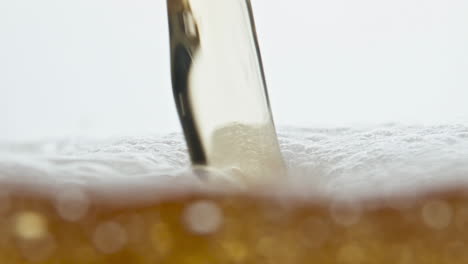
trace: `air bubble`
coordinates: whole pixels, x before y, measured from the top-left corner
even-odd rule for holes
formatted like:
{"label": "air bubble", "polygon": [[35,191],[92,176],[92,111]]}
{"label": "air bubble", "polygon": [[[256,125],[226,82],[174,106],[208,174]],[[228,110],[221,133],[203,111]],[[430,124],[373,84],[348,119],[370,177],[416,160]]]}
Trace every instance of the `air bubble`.
{"label": "air bubble", "polygon": [[422,209],[421,213],[423,221],[429,228],[441,230],[449,226],[452,220],[453,212],[452,208],[447,202],[440,200],[436,200],[425,203]]}
{"label": "air bubble", "polygon": [[15,230],[17,235],[21,238],[27,240],[33,240],[41,238],[47,234],[47,224],[46,220],[43,216],[38,213],[32,212],[22,212],[17,215],[15,221]]}
{"label": "air bubble", "polygon": [[208,234],[216,232],[222,224],[223,217],[220,209],[214,202],[206,201],[198,201],[189,206],[185,211],[184,218],[186,224],[188,229],[193,232],[199,234]]}
{"label": "air bubble", "polygon": [[62,192],[57,195],[56,204],[56,209],[59,215],[64,219],[68,221],[74,222],[79,220],[83,218],[86,214],[88,210],[89,205],[89,201],[85,194],[81,191],[77,189],[67,190]]}
{"label": "air bubble", "polygon": [[118,223],[110,221],[112,222],[105,222],[100,224],[95,230],[93,237],[93,241],[96,248],[100,251],[107,254],[111,254],[116,252],[120,250],[127,242],[127,234],[124,228]]}
{"label": "air bubble", "polygon": [[247,257],[248,255],[248,251],[247,246],[240,242],[236,241],[229,241],[231,240],[224,242],[222,245],[223,248],[225,253],[229,259],[235,263],[243,263]]}

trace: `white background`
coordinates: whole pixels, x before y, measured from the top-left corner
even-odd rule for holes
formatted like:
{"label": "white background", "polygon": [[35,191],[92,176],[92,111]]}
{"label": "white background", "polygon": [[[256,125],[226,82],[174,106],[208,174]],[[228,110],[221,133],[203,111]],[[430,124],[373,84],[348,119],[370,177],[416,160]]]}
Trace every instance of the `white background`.
{"label": "white background", "polygon": [[[468,77],[468,0],[252,0],[275,119],[278,125],[310,126],[315,125],[342,125],[391,122],[430,123],[443,121],[452,122],[468,119]],[[33,140],[48,137],[93,136],[107,137],[120,135],[161,134],[180,130],[172,96],[169,67],[167,21],[164,0],[0,0],[0,140]]]}

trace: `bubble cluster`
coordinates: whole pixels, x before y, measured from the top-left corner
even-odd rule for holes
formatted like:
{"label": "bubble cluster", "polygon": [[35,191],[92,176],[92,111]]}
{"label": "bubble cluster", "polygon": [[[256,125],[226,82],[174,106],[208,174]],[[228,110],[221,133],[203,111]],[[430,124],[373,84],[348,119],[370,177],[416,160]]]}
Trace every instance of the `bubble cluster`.
{"label": "bubble cluster", "polygon": [[[413,207],[393,208],[385,201],[384,206],[378,207],[373,200],[369,203],[338,199],[331,203],[299,203],[295,201],[251,198],[236,196],[223,198],[206,196],[187,197],[137,206],[104,205],[94,202],[91,210],[86,194],[78,191],[65,194],[56,194],[45,205],[42,200],[13,200],[0,226],[0,260],[6,263],[127,263],[175,263],[227,263],[292,264],[309,263],[358,264],[377,263],[381,264],[458,263],[468,263],[467,243],[468,201],[465,197],[457,199],[441,196],[419,199],[413,203]],[[79,206],[75,207],[80,213],[68,214],[66,208],[60,208],[59,201],[64,204],[77,205],[81,201],[88,201],[86,210]]]}

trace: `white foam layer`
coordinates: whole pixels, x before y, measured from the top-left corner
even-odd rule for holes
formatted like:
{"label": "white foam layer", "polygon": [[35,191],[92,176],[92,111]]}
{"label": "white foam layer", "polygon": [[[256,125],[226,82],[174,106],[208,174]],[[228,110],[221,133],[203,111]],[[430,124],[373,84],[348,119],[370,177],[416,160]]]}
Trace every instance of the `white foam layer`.
{"label": "white foam layer", "polygon": [[[330,195],[334,196],[349,195],[387,194],[426,187],[435,188],[441,185],[460,184],[468,183],[468,126],[461,125],[420,126],[387,125],[362,128],[294,128],[280,129],[279,134],[280,145],[289,170],[289,178],[284,188],[307,195]],[[116,140],[67,140],[25,144],[0,144],[0,183],[39,186],[54,186],[58,189],[73,185],[91,187],[102,193],[117,191],[129,191],[133,188],[142,192],[161,189],[199,186],[203,184],[189,168],[189,162],[183,137],[179,134],[172,134],[162,137],[152,137],[124,138]]]}
{"label": "white foam layer", "polygon": [[442,186],[460,185],[468,182],[468,125],[417,126],[387,125],[375,127],[361,128],[315,129],[293,129],[280,133],[280,137],[283,154],[288,164],[292,185],[307,192],[314,192],[337,196],[349,194],[356,195],[375,194],[379,195],[392,194],[426,188],[442,188]]}

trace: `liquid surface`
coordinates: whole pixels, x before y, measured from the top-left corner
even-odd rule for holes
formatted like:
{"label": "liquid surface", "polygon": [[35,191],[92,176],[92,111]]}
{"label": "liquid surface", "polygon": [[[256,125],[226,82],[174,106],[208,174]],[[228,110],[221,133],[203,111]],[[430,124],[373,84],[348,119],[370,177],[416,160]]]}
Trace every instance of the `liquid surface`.
{"label": "liquid surface", "polygon": [[[321,195],[334,197],[350,194],[354,196],[383,195],[424,188],[440,187],[444,185],[459,185],[467,182],[468,166],[468,125],[409,126],[397,124],[362,128],[287,128],[280,130],[279,137],[282,152],[287,164],[287,180],[280,188],[301,195]],[[173,134],[162,137],[123,138],[114,140],[63,140],[25,144],[0,144],[0,182],[28,184],[33,186],[44,185],[81,185],[90,187],[101,193],[111,193],[112,187],[123,192],[132,186],[144,190],[172,188],[191,188],[205,184],[196,173],[192,172],[183,137],[179,134]],[[228,133],[253,133],[257,130],[246,130],[240,129],[217,133],[221,146],[225,140],[234,138]],[[240,145],[231,151],[236,156],[249,149],[249,145]],[[230,171],[215,171],[227,179],[231,178]],[[244,154],[238,162],[248,162],[249,158],[248,154]],[[268,164],[267,170],[274,174],[275,164]],[[224,162],[221,156],[216,162]],[[270,161],[276,157],[265,157]]]}

